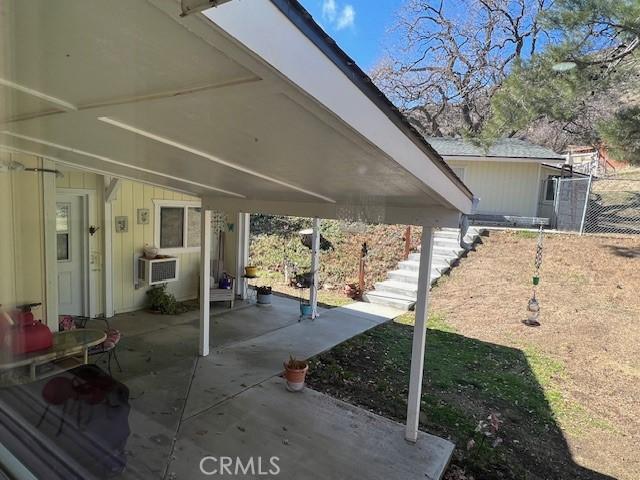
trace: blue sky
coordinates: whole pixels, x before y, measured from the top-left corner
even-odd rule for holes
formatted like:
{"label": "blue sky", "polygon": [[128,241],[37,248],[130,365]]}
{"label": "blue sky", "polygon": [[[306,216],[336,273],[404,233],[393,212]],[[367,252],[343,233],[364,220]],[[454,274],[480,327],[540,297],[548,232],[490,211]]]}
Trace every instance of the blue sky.
{"label": "blue sky", "polygon": [[404,2],[399,0],[299,0],[315,19],[338,44],[348,54],[354,59],[363,70],[368,71],[374,66],[383,53],[383,44],[389,28],[393,23],[394,14]]}

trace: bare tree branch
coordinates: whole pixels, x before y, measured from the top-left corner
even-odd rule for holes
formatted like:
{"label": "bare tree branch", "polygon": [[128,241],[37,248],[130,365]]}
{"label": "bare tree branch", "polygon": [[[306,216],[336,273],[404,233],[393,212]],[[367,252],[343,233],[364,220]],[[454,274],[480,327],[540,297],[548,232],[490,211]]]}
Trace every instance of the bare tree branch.
{"label": "bare tree branch", "polygon": [[543,30],[538,21],[538,15],[552,0],[465,0],[461,2],[463,14],[441,0],[409,0],[397,18],[394,30],[402,40],[401,45],[390,48],[387,56],[372,73],[372,77],[395,102],[421,122],[421,130],[430,135],[442,136],[480,131],[487,117],[491,97],[507,76],[513,63],[522,59],[525,51],[530,56],[536,51]]}

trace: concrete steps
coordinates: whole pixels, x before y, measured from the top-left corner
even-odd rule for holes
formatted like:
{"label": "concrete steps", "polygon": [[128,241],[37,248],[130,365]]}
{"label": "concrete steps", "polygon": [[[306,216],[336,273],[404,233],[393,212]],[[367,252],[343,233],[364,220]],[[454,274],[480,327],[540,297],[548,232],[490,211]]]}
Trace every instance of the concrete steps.
{"label": "concrete steps", "polygon": [[[375,289],[364,294],[364,300],[370,303],[384,305],[403,310],[409,310],[414,307],[417,296],[420,253],[411,253],[407,260],[399,262],[396,269],[388,272],[386,280],[375,283]],[[459,231],[455,229],[442,229],[434,233],[434,239],[432,255],[432,266],[430,278],[431,285],[451,268],[453,264],[466,252],[459,244]],[[470,228],[464,239],[465,244],[472,245],[479,239],[481,231],[476,228]]]}
{"label": "concrete steps", "polygon": [[407,298],[403,298],[395,294],[375,290],[370,292],[365,293],[363,297],[364,300],[369,303],[387,306],[404,311],[409,311],[415,304],[415,299]]}

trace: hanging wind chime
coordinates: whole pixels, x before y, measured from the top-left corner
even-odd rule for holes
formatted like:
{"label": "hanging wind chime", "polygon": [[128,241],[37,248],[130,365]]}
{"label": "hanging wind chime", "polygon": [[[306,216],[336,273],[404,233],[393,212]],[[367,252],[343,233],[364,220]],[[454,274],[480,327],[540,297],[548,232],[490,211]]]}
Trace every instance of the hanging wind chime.
{"label": "hanging wind chime", "polygon": [[542,264],[543,248],[543,227],[540,225],[535,258],[535,272],[533,278],[532,277],[533,291],[532,296],[528,303],[527,310],[527,317],[524,321],[525,324],[531,326],[539,326],[540,324],[539,318],[540,314],[540,306],[536,296],[536,289],[540,282],[540,276],[539,272]]}

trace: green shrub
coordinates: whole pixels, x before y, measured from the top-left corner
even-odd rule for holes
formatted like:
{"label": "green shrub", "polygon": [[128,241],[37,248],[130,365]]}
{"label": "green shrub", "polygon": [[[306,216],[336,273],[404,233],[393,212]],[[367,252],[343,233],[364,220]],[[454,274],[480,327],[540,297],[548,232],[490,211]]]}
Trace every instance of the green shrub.
{"label": "green shrub", "polygon": [[174,295],[166,291],[167,284],[154,286],[146,292],[149,300],[149,309],[166,315],[174,315],[185,312],[187,309],[184,305],[177,301]]}
{"label": "green shrub", "polygon": [[[339,289],[347,283],[357,282],[360,254],[363,242],[367,242],[368,252],[365,274],[366,289],[370,289],[376,281],[383,280],[389,270],[396,268],[397,262],[401,260],[404,249],[404,241],[405,225],[374,225],[336,220],[323,220],[321,224],[321,234],[335,246],[333,250],[321,253],[320,266],[320,283],[326,288],[334,288]],[[275,273],[279,275],[283,273],[285,260],[297,266],[298,272],[302,273],[310,271],[311,251],[301,243],[298,231],[303,228],[309,228],[311,220],[294,217],[272,217],[261,215],[257,220],[252,217],[252,234],[250,248],[251,262],[263,272],[269,272],[271,277]],[[418,246],[420,228],[412,228],[412,245]],[[259,232],[253,230],[253,224],[260,224]]]}

